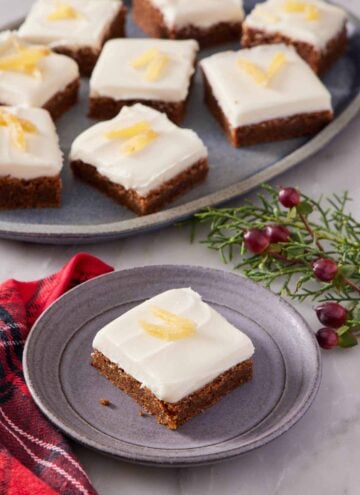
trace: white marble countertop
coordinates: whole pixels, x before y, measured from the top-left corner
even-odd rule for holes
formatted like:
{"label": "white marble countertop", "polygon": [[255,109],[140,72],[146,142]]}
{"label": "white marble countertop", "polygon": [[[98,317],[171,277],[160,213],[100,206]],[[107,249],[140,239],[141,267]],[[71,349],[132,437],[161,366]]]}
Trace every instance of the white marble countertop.
{"label": "white marble countertop", "polygon": [[[360,493],[360,472],[358,464],[360,453],[360,396],[359,392],[360,350],[324,352],[324,375],[319,393],[309,412],[291,431],[267,446],[235,460],[211,467],[166,470],[136,466],[111,460],[79,446],[74,446],[78,455],[100,495],[142,495],[146,494],[171,495],[356,495]],[[294,185],[310,195],[348,190],[355,200],[352,206],[354,214],[360,217],[360,114],[327,148],[276,180],[275,184]],[[186,229],[168,228],[155,233],[105,244],[81,246],[81,252],[85,250],[101,258],[118,269],[149,264],[165,263],[201,265],[224,269],[216,254],[199,245],[189,243],[189,235]],[[0,281],[7,278],[26,280],[42,277],[56,270],[80,249],[76,246],[45,246],[0,240]],[[0,5],[0,20],[2,24],[22,16],[31,4],[32,0],[1,0]],[[343,5],[360,16],[360,0],[337,0]],[[303,305],[299,308],[314,328],[318,327],[310,305]]]}

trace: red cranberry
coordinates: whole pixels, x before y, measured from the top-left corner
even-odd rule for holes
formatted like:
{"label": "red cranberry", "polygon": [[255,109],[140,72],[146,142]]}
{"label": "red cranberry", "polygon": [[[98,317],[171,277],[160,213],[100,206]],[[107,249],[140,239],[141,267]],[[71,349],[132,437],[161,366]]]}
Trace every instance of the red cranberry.
{"label": "red cranberry", "polygon": [[327,326],[335,328],[339,328],[345,324],[348,316],[348,312],[346,308],[335,302],[325,302],[318,305],[315,309],[318,318],[321,323]]}
{"label": "red cranberry", "polygon": [[336,275],[338,270],[338,266],[333,260],[324,258],[319,258],[314,262],[312,267],[314,275],[320,280],[324,282],[330,282],[334,279]]}
{"label": "red cranberry", "polygon": [[323,328],[317,331],[316,336],[317,340],[321,348],[328,350],[332,349],[338,345],[339,338],[335,330],[327,327],[328,328]]}
{"label": "red cranberry", "polygon": [[245,232],[244,236],[244,240],[247,250],[255,254],[259,254],[265,251],[269,247],[270,241],[268,236],[265,231],[255,228],[251,228]]}
{"label": "red cranberry", "polygon": [[301,198],[300,194],[297,189],[289,187],[288,188],[284,188],[280,190],[279,195],[278,197],[280,202],[284,207],[288,208],[292,208],[298,206],[301,200]]}
{"label": "red cranberry", "polygon": [[284,226],[280,225],[270,225],[265,228],[265,231],[269,238],[271,243],[285,243],[289,241],[290,237],[290,233],[288,229]]}

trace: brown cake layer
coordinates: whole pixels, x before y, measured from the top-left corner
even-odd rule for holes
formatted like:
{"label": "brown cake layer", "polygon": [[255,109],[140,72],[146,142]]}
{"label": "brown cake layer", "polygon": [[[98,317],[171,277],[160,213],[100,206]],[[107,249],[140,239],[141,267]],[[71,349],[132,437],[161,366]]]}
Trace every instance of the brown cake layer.
{"label": "brown cake layer", "polygon": [[89,110],[88,115],[89,117],[101,120],[108,120],[114,118],[124,106],[129,106],[138,103],[148,106],[166,114],[172,122],[178,125],[181,123],[184,118],[186,110],[187,99],[179,102],[169,102],[153,100],[134,99],[132,100],[117,100],[107,97],[100,97],[102,96],[94,97],[95,96],[89,98]]}
{"label": "brown cake layer", "polygon": [[241,28],[242,24],[238,22],[233,23],[229,22],[222,22],[208,28],[204,29],[191,25],[185,27],[180,29],[170,28],[166,25],[163,15],[159,9],[152,4],[151,0],[133,0],[133,8],[132,12],[134,20],[139,27],[147,34],[152,37],[158,38],[179,39],[196,39],[199,43],[201,47],[205,47],[240,39],[241,33]]}
{"label": "brown cake layer", "polygon": [[202,412],[216,403],[229,393],[241,385],[251,380],[253,373],[253,363],[252,359],[247,360],[233,367],[220,375],[208,384],[176,403],[169,403],[158,399],[153,393],[134,378],[105,357],[100,351],[94,351],[91,360],[91,364],[105,377],[117,387],[136,401],[146,413],[154,415],[159,423],[165,425],[170,429],[176,429],[181,425]]}
{"label": "brown cake layer", "polygon": [[[78,63],[81,75],[88,77],[90,76],[101,52],[102,47],[97,50],[92,47],[81,47],[77,49],[73,48],[59,46],[53,49],[58,53],[66,55],[74,59]],[[125,37],[125,25],[127,8],[122,7],[112,22],[102,42],[102,46],[110,39],[114,38]]]}
{"label": "brown cake layer", "polygon": [[317,133],[333,119],[333,114],[329,111],[318,112],[294,115],[284,118],[273,119],[256,124],[233,128],[223,112],[214,95],[211,87],[204,73],[204,96],[206,104],[225,132],[230,142],[234,147],[247,146],[268,142],[291,139],[294,138]]}
{"label": "brown cake layer", "polygon": [[279,33],[269,33],[256,29],[251,28],[244,25],[242,38],[241,42],[243,47],[250,47],[258,45],[267,44],[283,43],[294,46],[299,54],[311,67],[317,74],[321,74],[330,68],[333,63],[345,52],[347,45],[347,31],[345,25],[339,34],[329,41],[324,50],[320,51],[310,44],[294,40]]}
{"label": "brown cake layer", "polygon": [[141,196],[134,190],[127,190],[123,186],[113,183],[106,177],[98,173],[97,169],[92,165],[79,161],[72,161],[71,166],[75,175],[84,181],[90,184],[114,200],[118,203],[127,207],[139,215],[144,215],[156,212],[168,203],[172,201],[178,196],[186,192],[198,183],[202,181],[206,178],[208,171],[208,165],[207,158],[199,161],[145,196]]}
{"label": "brown cake layer", "polygon": [[74,105],[76,104],[78,97],[78,93],[80,85],[80,79],[78,78],[69,84],[64,90],[57,93],[49,100],[43,106],[44,109],[48,110],[51,115],[51,117],[55,120],[68,110]]}
{"label": "brown cake layer", "polygon": [[48,177],[41,177],[29,180],[19,179],[8,176],[0,177],[0,210],[11,209],[46,208],[61,207],[61,194],[62,184],[60,176]]}

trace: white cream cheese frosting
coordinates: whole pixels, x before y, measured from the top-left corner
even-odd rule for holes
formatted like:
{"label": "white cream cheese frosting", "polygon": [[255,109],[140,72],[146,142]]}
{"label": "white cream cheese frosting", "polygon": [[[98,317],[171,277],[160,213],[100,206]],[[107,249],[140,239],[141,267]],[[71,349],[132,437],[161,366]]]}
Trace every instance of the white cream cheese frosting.
{"label": "white cream cheese frosting", "polygon": [[56,176],[61,172],[63,161],[55,126],[49,114],[46,110],[38,108],[8,107],[0,107],[0,112],[4,111],[28,122],[37,129],[33,132],[25,133],[26,146],[25,149],[20,149],[14,143],[12,139],[9,127],[4,125],[0,125],[0,177],[8,176],[19,179],[29,180],[40,177]]}
{"label": "white cream cheese frosting", "polygon": [[[41,77],[35,77],[29,74],[10,70],[0,70],[0,103],[12,106],[40,107],[47,103],[56,93],[64,90],[67,85],[76,80],[79,76],[79,70],[77,64],[71,58],[51,52],[39,61],[38,67]],[[12,48],[15,43],[22,42],[14,32],[7,31],[0,34],[0,63],[3,58],[13,55]]]}
{"label": "white cream cheese frosting", "polygon": [[[263,45],[248,49],[218,53],[202,60],[201,66],[210,85],[214,96],[219,104],[233,128],[264,122],[273,119],[289,117],[294,115],[325,111],[332,111],[331,96],[327,89],[303,59],[298,55],[293,47],[282,44],[274,44],[272,45]],[[257,83],[253,77],[240,66],[240,61],[248,61],[263,71],[267,71],[277,54],[282,54],[285,60],[283,65],[266,86]]]}
{"label": "white cream cheese frosting", "polygon": [[[194,131],[180,128],[171,122],[166,115],[139,103],[130,107],[124,107],[114,119],[99,123],[88,129],[76,138],[71,149],[70,160],[80,160],[95,167],[100,174],[129,190],[135,190],[140,196],[145,196],[150,192],[207,156],[207,150],[203,143]],[[127,128],[145,120],[158,137],[142,150],[130,155],[123,154],[121,148],[124,144],[124,139],[109,139],[104,135],[112,130]]]}
{"label": "white cream cheese frosting", "polygon": [[197,27],[206,29],[223,22],[230,23],[237,23],[242,22],[244,15],[243,4],[242,0],[151,0],[152,4],[162,12],[166,25],[170,28],[176,28],[180,29],[190,25]]}
{"label": "white cream cheese frosting", "polygon": [[[221,315],[202,300],[200,295],[189,288],[180,288],[166,291],[140,304],[107,325],[98,332],[93,342],[93,348],[101,353],[145,386],[159,399],[171,403],[175,403],[209,383],[222,373],[250,358],[254,352],[254,347],[249,337],[233,326]],[[150,309],[155,306],[191,320],[197,326],[193,336],[174,341],[166,341],[148,334],[143,329],[139,321],[143,320],[156,322]]]}
{"label": "white cream cheese frosting", "polygon": [[343,9],[320,0],[306,0],[296,3],[315,7],[319,13],[313,18],[307,18],[306,14],[299,9],[296,11],[286,10],[286,0],[268,0],[265,2],[257,5],[244,21],[244,27],[256,29],[272,34],[279,33],[292,39],[297,41],[301,41],[309,44],[320,50],[324,49],[329,41],[338,35],[342,31],[347,19],[347,14]]}
{"label": "white cream cheese frosting", "polygon": [[[191,77],[194,72],[194,64],[199,47],[197,42],[193,40],[186,40],[182,41],[153,39],[114,39],[106,43],[96,65],[90,80],[90,95],[108,97],[118,100],[138,99],[153,100],[159,100],[169,102],[176,102],[185,100],[189,90]],[[143,69],[134,67],[134,61],[151,50],[156,50],[167,57],[168,62],[160,77],[154,81],[147,80]]]}
{"label": "white cream cheese frosting", "polygon": [[[101,48],[103,41],[112,22],[123,5],[121,1],[117,0],[37,0],[33,5],[25,21],[19,29],[19,35],[28,42],[43,44],[53,47],[64,46],[70,48],[90,47],[97,50]],[[48,18],[62,5],[70,6],[78,15],[73,18],[62,18],[54,20]]]}

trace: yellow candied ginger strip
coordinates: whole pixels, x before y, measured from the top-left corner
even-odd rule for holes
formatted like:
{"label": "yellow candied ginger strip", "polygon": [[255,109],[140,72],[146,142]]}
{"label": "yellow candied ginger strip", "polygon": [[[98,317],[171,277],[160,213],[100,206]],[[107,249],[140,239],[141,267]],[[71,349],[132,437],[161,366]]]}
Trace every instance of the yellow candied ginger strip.
{"label": "yellow candied ginger strip", "polygon": [[308,6],[305,12],[305,16],[306,20],[313,21],[315,21],[319,19],[320,15],[319,9],[314,5],[308,5]]}
{"label": "yellow candied ginger strip", "polygon": [[192,320],[175,314],[158,307],[152,307],[151,310],[154,316],[164,323],[163,325],[158,325],[142,320],[139,322],[144,331],[145,331],[152,336],[165,340],[172,341],[188,338],[194,335],[196,331],[196,324]]}
{"label": "yellow candied ginger strip", "polygon": [[136,136],[141,133],[151,130],[151,126],[149,122],[145,121],[141,121],[131,126],[118,129],[110,130],[104,134],[106,138],[111,139],[126,138],[130,138]]}
{"label": "yellow candied ginger strip", "polygon": [[285,12],[294,13],[302,13],[304,12],[308,2],[304,2],[296,0],[285,0],[283,5],[283,9]]}
{"label": "yellow candied ginger strip", "polygon": [[139,69],[146,69],[145,75],[145,79],[150,82],[154,82],[158,80],[162,77],[164,70],[169,63],[170,59],[166,54],[162,53],[159,49],[155,48],[151,48],[138,57],[132,60],[131,64],[134,68]]}
{"label": "yellow candied ginger strip", "polygon": [[145,76],[147,81],[154,82],[161,78],[164,71],[170,60],[168,56],[164,54],[160,54],[159,56],[152,60],[149,64]]}
{"label": "yellow candied ginger strip", "polygon": [[23,151],[26,151],[26,140],[25,133],[34,133],[38,131],[37,127],[31,122],[27,120],[18,117],[4,110],[0,110],[0,126],[5,126],[9,128],[10,136],[12,141],[16,147]]}
{"label": "yellow candied ginger strip", "polygon": [[283,7],[283,11],[290,13],[302,13],[305,15],[305,19],[310,21],[314,21],[319,19],[320,14],[319,10],[317,6],[304,1],[292,0],[285,0]]}
{"label": "yellow candied ginger strip", "polygon": [[38,66],[39,63],[42,59],[50,54],[50,50],[46,47],[21,47],[19,46],[15,55],[4,57],[0,59],[0,71],[10,71],[19,72],[31,75],[37,77],[41,74],[40,73]]}
{"label": "yellow candied ginger strip", "polygon": [[47,17],[48,20],[53,21],[65,20],[78,19],[82,17],[82,16],[74,7],[69,4],[63,3],[59,3],[58,5],[53,12],[50,13]]}
{"label": "yellow candied ginger strip", "polygon": [[240,59],[238,62],[241,68],[250,76],[255,80],[258,85],[267,86],[271,80],[281,69],[285,63],[286,59],[285,55],[281,52],[277,52],[274,56],[267,70],[265,71],[259,67],[259,66],[247,59]]}
{"label": "yellow candied ginger strip", "polygon": [[275,76],[281,69],[285,63],[286,62],[286,58],[284,54],[285,53],[279,52],[277,53],[276,53],[272,60],[268,69],[267,74],[269,80]]}
{"label": "yellow candied ginger strip", "polygon": [[147,50],[141,55],[133,60],[132,59],[131,65],[135,68],[141,68],[148,65],[149,63],[160,55],[160,51],[156,48],[149,48],[151,49]]}
{"label": "yellow candied ginger strip", "polygon": [[240,68],[255,80],[257,84],[262,85],[266,85],[268,81],[267,73],[254,63],[247,59],[241,59],[238,61]]}
{"label": "yellow candied ginger strip", "polygon": [[122,152],[126,155],[131,155],[136,153],[142,150],[154,141],[159,135],[159,134],[152,130],[150,130],[140,133],[129,139],[123,144],[122,148]]}

